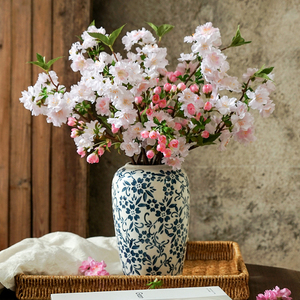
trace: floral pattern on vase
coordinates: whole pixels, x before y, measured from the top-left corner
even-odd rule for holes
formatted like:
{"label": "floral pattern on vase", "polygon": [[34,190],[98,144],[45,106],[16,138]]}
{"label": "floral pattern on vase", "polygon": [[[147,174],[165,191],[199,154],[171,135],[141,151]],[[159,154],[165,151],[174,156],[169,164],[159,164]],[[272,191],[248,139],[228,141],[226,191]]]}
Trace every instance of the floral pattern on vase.
{"label": "floral pattern on vase", "polygon": [[182,170],[174,170],[170,167],[165,165],[145,166],[127,164],[116,172],[113,180],[112,189],[113,209],[115,232],[118,240],[119,252],[123,268],[124,275],[178,275],[182,273],[186,249],[186,245],[188,233],[189,215],[189,182],[186,173]]}

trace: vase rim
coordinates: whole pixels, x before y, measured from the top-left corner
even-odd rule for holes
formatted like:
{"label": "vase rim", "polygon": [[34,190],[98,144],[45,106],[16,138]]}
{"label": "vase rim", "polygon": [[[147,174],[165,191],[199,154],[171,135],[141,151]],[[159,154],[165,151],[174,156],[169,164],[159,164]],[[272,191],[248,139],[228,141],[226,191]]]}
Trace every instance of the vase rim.
{"label": "vase rim", "polygon": [[[144,169],[142,170],[149,169],[157,169],[155,170],[161,169],[168,170],[172,170],[172,167],[168,165],[163,164],[159,165],[134,165],[130,162],[127,163],[123,166],[130,169]],[[184,171],[181,169],[180,169],[180,170]]]}

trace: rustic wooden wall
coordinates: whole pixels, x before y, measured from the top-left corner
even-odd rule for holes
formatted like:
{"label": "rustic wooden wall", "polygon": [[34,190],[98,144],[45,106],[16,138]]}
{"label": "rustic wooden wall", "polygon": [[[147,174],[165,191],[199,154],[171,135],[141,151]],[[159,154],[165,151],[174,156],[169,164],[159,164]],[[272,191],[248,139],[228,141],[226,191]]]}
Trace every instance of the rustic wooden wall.
{"label": "rustic wooden wall", "polygon": [[48,59],[60,56],[65,56],[55,64],[54,69],[58,74],[61,82],[67,86],[77,82],[78,76],[71,71],[68,60],[68,51],[72,43],[76,41],[78,36],[91,22],[91,0],[0,0],[0,250],[5,248],[27,237],[38,237],[52,231],[70,231],[85,237],[87,233],[87,163],[77,155],[75,146],[70,136],[70,129],[66,126],[55,128],[50,124],[46,123],[45,116],[32,117],[19,101],[22,91],[35,82],[39,72],[38,68],[26,63],[35,59],[35,53],[39,52]]}

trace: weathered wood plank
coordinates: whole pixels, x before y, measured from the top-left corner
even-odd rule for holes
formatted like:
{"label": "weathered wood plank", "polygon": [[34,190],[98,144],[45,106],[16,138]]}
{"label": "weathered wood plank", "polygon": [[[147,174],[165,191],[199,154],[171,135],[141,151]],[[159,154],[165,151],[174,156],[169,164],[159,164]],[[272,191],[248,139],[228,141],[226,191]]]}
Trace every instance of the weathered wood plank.
{"label": "weathered wood plank", "polygon": [[[32,118],[32,233],[33,237],[39,237],[49,232],[50,228],[50,168],[51,131],[52,125],[47,123],[45,116],[40,116]],[[33,0],[32,7],[32,19],[33,48],[32,55],[34,61],[36,58],[36,52],[46,57],[46,61],[52,59],[52,0]],[[43,70],[33,65],[33,84],[37,81],[38,74]]]}
{"label": "weathered wood plank", "polygon": [[23,239],[31,236],[31,116],[29,111],[27,111],[19,101],[21,91],[26,90],[31,83],[31,74],[30,65],[23,63],[31,60],[31,0],[11,0],[12,8],[12,34],[11,38],[12,44],[12,55],[11,100],[11,118],[10,122],[11,126],[10,161],[10,211],[9,226],[10,233],[9,240],[9,244],[13,244]]}
{"label": "weathered wood plank", "polygon": [[1,127],[0,136],[1,153],[0,158],[0,235],[0,251],[8,246],[9,223],[8,219],[9,213],[9,161],[10,129],[10,96],[11,90],[10,86],[11,72],[11,27],[10,23],[11,13],[11,1],[0,0],[0,29],[0,74],[0,129]]}
{"label": "weathered wood plank", "polygon": [[[74,143],[70,137],[70,130],[66,125],[61,128],[54,128],[52,136],[52,152],[51,203],[51,231],[64,230],[76,233],[82,236],[86,236],[87,226],[87,168],[86,161],[82,159],[77,155]],[[67,54],[73,42],[77,40],[76,36],[80,35],[82,31],[86,29],[90,22],[90,15],[91,1],[81,0],[66,1],[61,0],[53,2],[53,58]],[[63,58],[55,64],[54,69],[59,75],[59,81],[68,87],[72,84],[77,82],[79,78],[70,68],[70,64],[67,57]]]}

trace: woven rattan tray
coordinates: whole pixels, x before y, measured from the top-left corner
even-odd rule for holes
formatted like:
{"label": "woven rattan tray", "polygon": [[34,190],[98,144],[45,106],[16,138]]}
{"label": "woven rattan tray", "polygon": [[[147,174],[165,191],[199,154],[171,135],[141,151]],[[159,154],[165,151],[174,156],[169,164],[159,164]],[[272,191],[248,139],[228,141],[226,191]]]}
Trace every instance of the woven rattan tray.
{"label": "woven rattan tray", "polygon": [[248,284],[249,276],[248,272],[242,258],[238,244],[234,242],[188,242],[186,259],[182,276],[128,276],[122,275],[98,276],[58,276],[30,275],[20,274],[16,276],[16,296],[20,299],[50,299],[51,293],[65,293],[86,292],[139,289],[147,289],[146,284],[156,278],[163,281],[163,288],[193,287],[206,286],[220,286],[233,300],[245,300],[249,298],[249,288]]}

